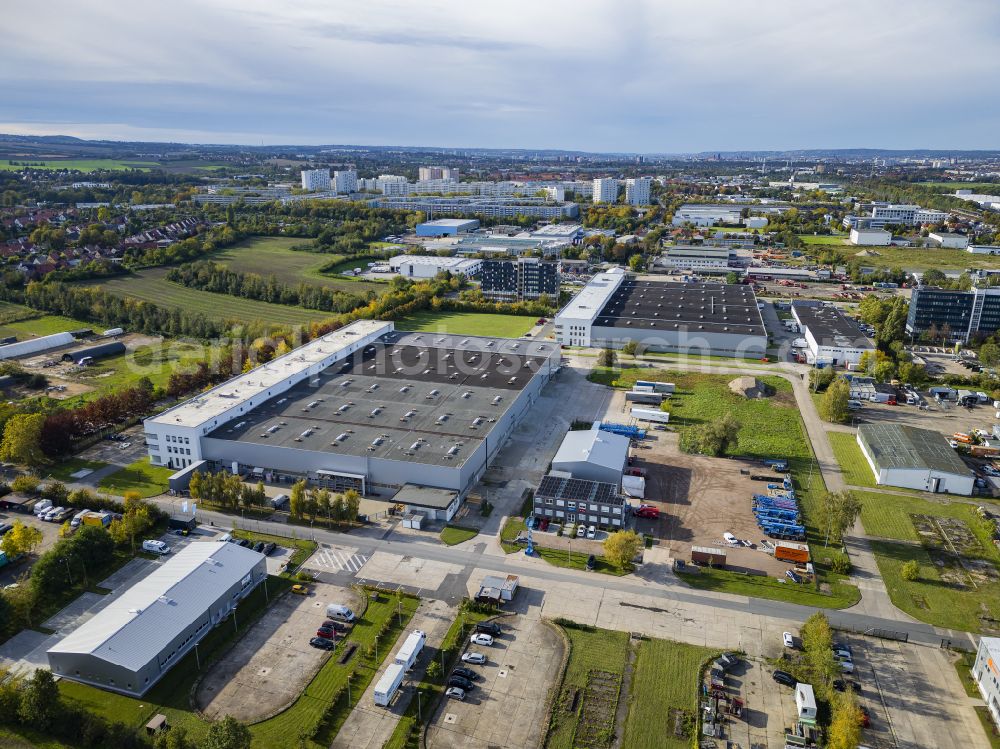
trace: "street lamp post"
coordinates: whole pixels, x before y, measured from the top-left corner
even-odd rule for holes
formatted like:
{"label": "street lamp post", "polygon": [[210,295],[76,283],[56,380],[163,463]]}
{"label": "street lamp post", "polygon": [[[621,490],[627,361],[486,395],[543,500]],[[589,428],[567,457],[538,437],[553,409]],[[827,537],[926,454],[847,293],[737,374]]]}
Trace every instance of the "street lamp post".
{"label": "street lamp post", "polygon": [[418,688],[417,692],[418,708],[418,725],[422,725],[422,720],[421,697],[422,693]]}

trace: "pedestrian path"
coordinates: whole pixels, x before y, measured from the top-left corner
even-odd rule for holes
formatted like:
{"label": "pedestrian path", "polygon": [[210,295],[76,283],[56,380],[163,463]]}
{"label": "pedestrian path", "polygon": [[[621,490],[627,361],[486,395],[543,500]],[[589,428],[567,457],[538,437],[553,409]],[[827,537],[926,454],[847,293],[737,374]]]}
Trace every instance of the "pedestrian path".
{"label": "pedestrian path", "polygon": [[330,548],[321,547],[307,560],[306,567],[355,574],[360,571],[368,560],[367,556],[350,549]]}

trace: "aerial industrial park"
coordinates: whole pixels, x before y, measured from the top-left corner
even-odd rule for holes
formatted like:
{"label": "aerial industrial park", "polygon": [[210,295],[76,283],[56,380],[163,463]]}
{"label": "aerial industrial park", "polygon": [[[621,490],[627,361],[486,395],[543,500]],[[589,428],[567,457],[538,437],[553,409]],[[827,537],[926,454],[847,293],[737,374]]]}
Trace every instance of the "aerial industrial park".
{"label": "aerial industrial park", "polygon": [[[92,9],[49,0],[14,9],[0,76],[9,89],[0,137],[0,731],[0,747],[167,749],[922,749],[1000,747],[1000,161],[992,99],[996,11],[924,6],[902,25],[897,6],[819,9],[773,0],[749,8],[586,2],[569,14],[542,7],[482,10],[449,2],[426,7],[271,5]],[[926,41],[947,29],[962,40],[961,66],[927,62]],[[834,98],[829,84],[871,78],[893,84]],[[929,106],[927,91],[948,91],[949,106]],[[863,12],[866,26],[833,34]]]}

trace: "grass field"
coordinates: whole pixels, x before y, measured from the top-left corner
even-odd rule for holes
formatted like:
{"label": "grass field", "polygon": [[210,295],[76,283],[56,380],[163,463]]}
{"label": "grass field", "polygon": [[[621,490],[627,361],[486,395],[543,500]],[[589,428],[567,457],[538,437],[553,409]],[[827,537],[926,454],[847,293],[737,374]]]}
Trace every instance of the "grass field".
{"label": "grass field", "polygon": [[1000,194],[1000,183],[980,183],[964,182],[942,181],[930,181],[917,183],[921,186],[933,189],[938,189],[952,193],[957,190],[962,189],[966,189],[991,195]]}
{"label": "grass field", "polygon": [[511,338],[518,338],[531,329],[537,318],[530,316],[524,316],[468,312],[433,312],[425,311],[394,319],[396,330],[449,333],[464,335],[493,336]]}
{"label": "grass field", "polygon": [[827,432],[827,436],[841,469],[845,482],[853,486],[876,487],[874,476],[869,465],[864,457],[853,433],[837,432]]}
{"label": "grass field", "polygon": [[500,543],[505,553],[509,554],[521,551],[524,547],[513,542],[521,532],[526,531],[527,528],[523,520],[518,518],[508,518],[501,529],[500,538]]}
{"label": "grass field", "polygon": [[841,247],[845,246],[851,247],[848,242],[849,235],[845,234],[821,235],[801,234],[797,236],[804,243],[809,246],[823,246],[827,245]]}
{"label": "grass field", "polygon": [[0,160],[0,171],[18,171],[24,168],[27,163],[32,169],[59,170],[76,170],[82,172],[91,172],[101,170],[121,171],[135,169],[146,171],[159,166],[158,162],[146,161],[126,161],[114,159],[83,159],[49,160],[25,158],[12,159],[19,165],[13,165],[9,163],[9,159]]}
{"label": "grass field", "polygon": [[151,497],[165,492],[168,487],[168,479],[176,471],[167,467],[150,465],[148,456],[142,458],[99,481],[99,488],[112,494],[121,496],[127,491],[138,491],[142,497]]}
{"label": "grass field", "polygon": [[[968,558],[982,561],[1000,569],[1000,553],[990,540],[989,532],[980,521],[972,505],[961,502],[942,503],[920,498],[855,491],[863,505],[861,519],[867,534],[885,539],[871,542],[879,569],[894,604],[915,618],[938,626],[977,632],[982,629],[980,615],[1000,620],[1000,581],[990,582],[959,573],[958,579],[940,563],[941,557],[936,551],[934,558],[920,542],[920,537],[911,518],[912,513],[942,518],[954,518],[964,521],[979,542],[980,548]],[[920,577],[914,581],[903,580],[901,574],[902,564],[915,559],[920,566]]]}
{"label": "grass field", "polygon": [[46,477],[66,483],[75,481],[72,474],[84,469],[97,470],[103,468],[108,464],[98,461],[92,461],[79,458],[71,458],[61,461],[56,465],[46,469],[45,472]]}
{"label": "grass field", "polygon": [[[209,259],[222,264],[237,272],[258,274],[265,277],[273,275],[281,282],[292,285],[307,283],[319,285],[359,294],[371,289],[377,293],[384,290],[384,285],[370,282],[338,279],[317,270],[330,261],[330,255],[292,250],[292,246],[306,244],[308,240],[288,237],[255,237],[210,255]],[[355,263],[352,259],[346,263]]]}
{"label": "grass field", "polygon": [[478,535],[478,529],[465,527],[454,525],[448,525],[440,531],[440,538],[443,543],[450,546],[458,544],[471,539]]}
{"label": "grass field", "polygon": [[[974,255],[959,249],[888,247],[867,248],[878,253],[878,257],[857,258],[865,265],[885,267],[898,267],[920,271],[932,268],[943,270],[963,270],[967,268],[978,268],[991,269],[1000,268],[1000,256]],[[849,250],[860,251],[865,248],[849,246]],[[849,251],[847,255],[849,260],[854,253]]]}
{"label": "grass field", "polygon": [[693,727],[701,679],[701,666],[718,652],[711,649],[664,640],[652,639],[639,642],[630,691],[628,713],[624,728],[622,746],[631,749],[686,749],[691,746],[691,737],[676,737],[672,730],[676,711],[682,711],[689,719],[686,723]]}
{"label": "grass field", "polygon": [[15,336],[20,340],[24,340],[34,337],[39,337],[74,330],[99,328],[102,326],[75,319],[56,315],[42,315],[36,312],[34,317],[0,324],[0,337]]}
{"label": "grass field", "polygon": [[[627,656],[629,637],[628,633],[592,628],[563,627],[570,642],[570,653],[558,696],[553,707],[547,739],[544,745],[549,749],[569,749],[577,745],[576,739],[583,714],[587,710],[585,693],[592,670],[623,676]],[[603,722],[614,722],[614,708],[609,713],[602,711]],[[580,695],[579,704],[575,712],[571,710],[574,695],[578,690]],[[614,696],[617,701],[617,691]]]}
{"label": "grass field", "polygon": [[153,268],[140,271],[132,275],[86,283],[90,285],[96,285],[117,296],[134,298],[170,308],[177,308],[194,313],[200,313],[210,318],[235,322],[261,321],[278,325],[300,325],[333,317],[332,313],[264,302],[191,289],[166,280],[167,268]]}
{"label": "grass field", "polygon": [[818,592],[809,585],[784,582],[772,577],[755,575],[745,575],[731,571],[702,567],[699,572],[694,574],[678,572],[679,576],[691,587],[773,600],[779,600],[818,608],[841,609],[852,606],[860,600],[860,592],[857,587],[845,583],[832,574],[826,575],[826,582],[830,584],[831,590],[829,594]]}

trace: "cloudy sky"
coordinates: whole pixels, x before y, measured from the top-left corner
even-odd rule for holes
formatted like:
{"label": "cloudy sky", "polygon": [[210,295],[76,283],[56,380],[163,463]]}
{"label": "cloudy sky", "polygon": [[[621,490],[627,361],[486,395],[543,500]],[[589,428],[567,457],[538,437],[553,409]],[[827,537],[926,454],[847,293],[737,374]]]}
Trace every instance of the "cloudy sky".
{"label": "cloudy sky", "polygon": [[842,0],[833,4],[807,0],[419,0],[171,0],[162,3],[133,0],[4,0],[0,71],[0,133],[72,134],[91,138],[169,140],[210,143],[320,143],[551,148],[653,152],[821,147],[1000,148],[1000,4],[993,0]]}

